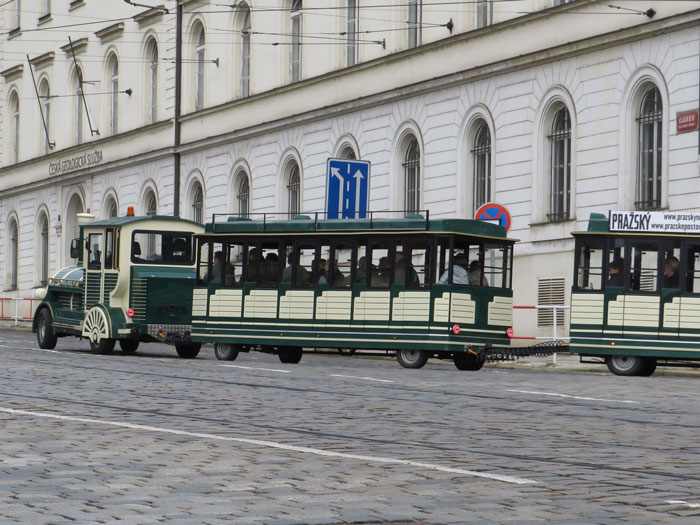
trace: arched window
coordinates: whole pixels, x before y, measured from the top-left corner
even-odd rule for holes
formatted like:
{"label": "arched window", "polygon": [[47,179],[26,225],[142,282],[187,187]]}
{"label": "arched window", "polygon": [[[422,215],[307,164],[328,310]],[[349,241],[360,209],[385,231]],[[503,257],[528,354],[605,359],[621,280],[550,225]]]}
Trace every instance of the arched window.
{"label": "arched window", "polygon": [[193,186],[192,193],[192,220],[198,223],[203,224],[203,192],[201,184],[199,182],[195,182]]}
{"label": "arched window", "polygon": [[291,82],[296,82],[301,80],[302,76],[302,33],[303,29],[302,10],[302,0],[292,0],[291,15],[291,54],[290,56]]}
{"label": "arched window", "polygon": [[113,218],[118,216],[118,207],[115,198],[109,197],[105,204],[104,214],[106,218]]}
{"label": "arched window", "polygon": [[149,190],[146,196],[145,201],[145,209],[146,215],[151,216],[157,215],[157,201],[154,192]]}
{"label": "arched window", "polygon": [[290,164],[288,180],[288,210],[290,217],[294,217],[300,213],[300,200],[301,195],[300,180],[300,170],[298,165],[295,161],[291,161]]}
{"label": "arched window", "polygon": [[39,280],[41,286],[46,286],[48,282],[49,266],[49,224],[46,214],[42,213],[39,223],[40,240],[39,247],[40,254],[39,261]]}
{"label": "arched window", "polygon": [[41,123],[42,127],[46,125],[46,131],[44,139],[44,153],[48,155],[50,148],[49,140],[50,138],[50,110],[51,104],[50,89],[48,81],[45,78],[41,83],[39,89],[39,95],[41,110],[43,114],[43,122]]}
{"label": "arched window", "polygon": [[12,219],[9,225],[9,236],[10,244],[9,248],[10,262],[10,273],[9,278],[10,289],[16,290],[18,286],[18,274],[19,240],[19,235],[18,226],[16,220]]}
{"label": "arched window", "polygon": [[251,15],[250,10],[247,4],[242,4],[240,9],[244,10],[242,18],[241,43],[241,97],[246,97],[250,95],[251,43],[251,37],[250,33],[251,29]]}
{"label": "arched window", "polygon": [[238,212],[241,217],[248,217],[250,213],[250,188],[248,176],[245,172],[240,172],[240,181],[237,190]]}
{"label": "arched window", "polygon": [[404,208],[406,212],[415,212],[419,210],[420,206],[420,151],[417,139],[412,137],[407,147],[403,165],[404,175]]}
{"label": "arched window", "polygon": [[158,114],[158,62],[159,60],[157,43],[155,39],[152,39],[149,47],[149,57],[150,61],[149,66],[149,122],[153,123],[157,122]]}
{"label": "arched window", "polygon": [[118,131],[118,108],[119,80],[119,64],[116,55],[112,54],[108,62],[108,69],[110,76],[110,117],[109,126],[111,134],[116,134]]}
{"label": "arched window", "polygon": [[570,195],[571,173],[571,122],[569,112],[565,106],[556,112],[552,122],[551,133],[548,137],[550,149],[550,212],[546,215],[551,221],[564,220],[570,218]]}
{"label": "arched window", "polygon": [[9,104],[11,113],[10,130],[10,135],[12,156],[12,160],[15,164],[19,161],[20,141],[20,103],[18,93],[14,90],[10,97],[10,104]]}
{"label": "arched window", "polygon": [[474,137],[473,149],[471,151],[473,159],[474,181],[474,212],[482,205],[490,201],[491,195],[491,138],[489,128],[485,121],[481,121]]}
{"label": "arched window", "polygon": [[661,207],[662,187],[662,126],[663,106],[659,89],[655,86],[648,89],[643,95],[636,121],[638,125],[638,150],[636,194],[635,208],[639,210],[657,209]]}
{"label": "arched window", "polygon": [[346,65],[351,66],[356,64],[358,59],[358,41],[359,17],[359,0],[347,0],[346,27]]}
{"label": "arched window", "polygon": [[408,37],[408,47],[411,48],[417,47],[420,43],[421,37],[421,0],[408,0],[408,19],[407,23]]}
{"label": "arched window", "polygon": [[198,111],[204,108],[204,89],[205,79],[204,75],[205,57],[205,34],[204,27],[200,24],[195,32],[196,38],[195,60],[196,64],[195,79],[195,110]]}
{"label": "arched window", "polygon": [[76,95],[74,103],[75,115],[75,123],[76,143],[82,143],[83,131],[83,111],[82,86],[83,78],[81,69],[77,67],[74,78],[74,87]]}
{"label": "arched window", "polygon": [[354,150],[352,146],[348,145],[345,145],[341,150],[339,156],[343,159],[354,160],[357,158]]}

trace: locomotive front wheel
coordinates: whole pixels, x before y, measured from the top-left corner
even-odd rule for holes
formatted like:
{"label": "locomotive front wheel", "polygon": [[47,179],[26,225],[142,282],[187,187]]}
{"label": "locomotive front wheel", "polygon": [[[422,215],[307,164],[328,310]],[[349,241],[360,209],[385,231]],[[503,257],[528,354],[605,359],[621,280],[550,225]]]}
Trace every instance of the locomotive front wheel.
{"label": "locomotive front wheel", "polygon": [[423,367],[428,360],[428,352],[421,350],[411,350],[404,349],[397,351],[396,357],[400,365],[405,368],[412,368],[417,369]]}
{"label": "locomotive front wheel", "polygon": [[183,358],[190,359],[196,358],[200,351],[201,347],[201,343],[192,343],[186,344],[176,345],[176,350],[179,356]]}
{"label": "locomotive front wheel", "polygon": [[230,361],[234,361],[237,357],[239,353],[239,348],[237,345],[222,343],[215,343],[215,355],[218,360]]}
{"label": "locomotive front wheel", "polygon": [[121,350],[125,354],[132,354],[136,352],[139,346],[139,341],[132,339],[121,339],[119,342]]}
{"label": "locomotive front wheel", "polygon": [[630,376],[651,375],[656,367],[656,360],[637,356],[629,356],[618,355],[614,356],[606,356],[605,361],[609,369],[613,374],[621,376]]}
{"label": "locomotive front wheel", "polygon": [[47,308],[43,308],[38,319],[37,334],[37,340],[38,344],[41,349],[54,349],[57,343],[57,336],[54,334],[52,326],[52,316],[50,312]]}

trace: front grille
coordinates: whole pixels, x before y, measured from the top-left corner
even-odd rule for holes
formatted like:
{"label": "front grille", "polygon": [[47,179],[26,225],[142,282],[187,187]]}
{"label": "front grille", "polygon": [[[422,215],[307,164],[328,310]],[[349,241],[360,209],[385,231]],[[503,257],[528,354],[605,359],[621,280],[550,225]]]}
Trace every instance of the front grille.
{"label": "front grille", "polygon": [[103,303],[109,305],[109,296],[116,286],[118,278],[118,274],[114,273],[105,273],[104,278],[104,282]]}
{"label": "front grille", "polygon": [[147,297],[148,289],[147,279],[135,277],[132,278],[130,299],[130,306],[135,312],[132,318],[133,322],[144,322],[146,318]]}
{"label": "front grille", "polygon": [[100,302],[100,273],[94,273],[88,272],[87,276],[86,285],[86,304],[85,309],[86,311],[92,307]]}

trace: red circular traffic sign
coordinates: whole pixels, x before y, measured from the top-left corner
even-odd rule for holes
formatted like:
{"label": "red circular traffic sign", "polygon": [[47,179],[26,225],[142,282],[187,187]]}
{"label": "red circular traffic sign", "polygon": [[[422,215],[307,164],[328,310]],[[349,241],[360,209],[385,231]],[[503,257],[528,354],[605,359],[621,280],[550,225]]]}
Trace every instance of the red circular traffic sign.
{"label": "red circular traffic sign", "polygon": [[475,213],[474,218],[478,220],[498,221],[499,225],[505,228],[507,233],[509,231],[511,224],[511,216],[507,209],[504,206],[497,203],[492,202],[481,205]]}

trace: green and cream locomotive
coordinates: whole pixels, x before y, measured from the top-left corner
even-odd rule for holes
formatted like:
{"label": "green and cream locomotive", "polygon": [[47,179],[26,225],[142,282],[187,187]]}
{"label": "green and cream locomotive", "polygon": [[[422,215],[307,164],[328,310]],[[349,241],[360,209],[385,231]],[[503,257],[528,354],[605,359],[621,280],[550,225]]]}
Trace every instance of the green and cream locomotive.
{"label": "green and cream locomotive", "polygon": [[112,353],[117,340],[124,354],[136,352],[140,342],[162,342],[174,345],[180,357],[193,358],[198,355],[201,344],[191,341],[192,293],[195,283],[195,265],[194,234],[203,232],[203,226],[191,221],[165,216],[134,216],[131,207],[127,216],[95,221],[91,214],[78,214],[80,236],[71,244],[71,257],[77,259],[77,265],[63,269],[50,279],[46,288],[37,290],[38,303],[32,325],[42,349],[55,348],[58,337],[71,336],[87,338],[93,351],[97,353]]}

